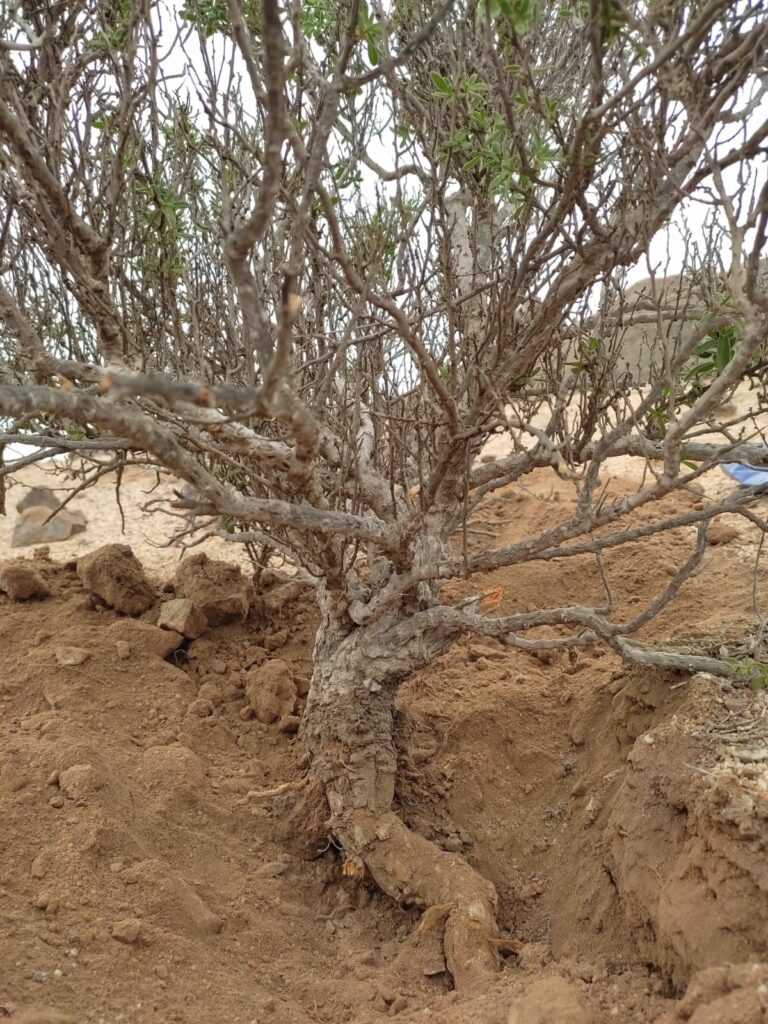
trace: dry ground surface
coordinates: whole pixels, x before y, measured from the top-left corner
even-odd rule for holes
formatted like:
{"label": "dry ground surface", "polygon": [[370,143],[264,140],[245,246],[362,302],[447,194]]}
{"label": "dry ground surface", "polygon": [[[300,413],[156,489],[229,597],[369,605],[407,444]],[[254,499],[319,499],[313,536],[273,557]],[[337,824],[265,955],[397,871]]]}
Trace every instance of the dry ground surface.
{"label": "dry ground surface", "polygon": [[[467,639],[403,687],[399,704],[400,812],[407,822],[454,855],[465,857],[498,887],[504,949],[498,980],[484,991],[456,994],[444,969],[439,928],[418,935],[419,911],[398,908],[368,883],[343,878],[338,851],[303,828],[300,793],[258,800],[259,791],[301,778],[303,752],[298,737],[252,719],[245,691],[246,672],[266,656],[288,662],[302,693],[309,679],[315,611],[310,592],[273,582],[259,593],[246,623],[217,627],[166,659],[151,651],[135,621],[102,606],[80,584],[72,559],[109,541],[130,543],[161,598],[169,592],[179,553],[158,547],[168,523],[140,511],[154,480],[138,470],[124,479],[125,536],[107,483],[74,500],[88,515],[89,530],[45,554],[3,548],[4,558],[27,557],[49,585],[50,597],[20,603],[0,595],[0,1018],[28,1024],[149,1024],[295,1024],[397,1020],[405,1024],[678,1024],[759,1024],[768,1018],[768,697],[715,680],[625,667],[601,647],[537,656]],[[704,566],[644,635],[701,650],[735,649],[754,619],[753,602],[768,604],[763,572],[752,585],[759,536],[744,519],[715,524]],[[574,501],[566,482],[538,473],[489,499],[475,514],[468,544],[506,543],[563,519]],[[500,570],[482,584],[503,588],[502,613],[600,596],[601,582],[592,560],[572,560]],[[605,556],[619,614],[631,612],[659,592],[690,551],[692,533],[686,529]],[[54,652],[62,645],[84,648],[91,656],[80,665],[59,665]],[[9,490],[9,511],[28,484],[41,482],[38,468]],[[700,505],[709,496],[693,491],[666,508]],[[239,551],[220,541],[207,552],[235,561]],[[612,494],[632,487],[628,476],[605,482]],[[732,484],[714,474],[706,491],[721,492]],[[455,595],[476,591],[471,580],[453,587]],[[11,521],[1,526],[0,543],[7,545]]]}

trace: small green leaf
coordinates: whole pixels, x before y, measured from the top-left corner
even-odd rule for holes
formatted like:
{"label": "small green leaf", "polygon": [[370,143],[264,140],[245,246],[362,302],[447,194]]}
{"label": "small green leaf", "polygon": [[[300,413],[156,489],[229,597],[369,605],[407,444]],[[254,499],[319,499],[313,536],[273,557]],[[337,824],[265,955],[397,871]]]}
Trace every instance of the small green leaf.
{"label": "small green leaf", "polygon": [[431,75],[432,82],[436,90],[442,95],[449,96],[453,94],[453,87],[451,82],[443,76],[437,72],[432,72]]}

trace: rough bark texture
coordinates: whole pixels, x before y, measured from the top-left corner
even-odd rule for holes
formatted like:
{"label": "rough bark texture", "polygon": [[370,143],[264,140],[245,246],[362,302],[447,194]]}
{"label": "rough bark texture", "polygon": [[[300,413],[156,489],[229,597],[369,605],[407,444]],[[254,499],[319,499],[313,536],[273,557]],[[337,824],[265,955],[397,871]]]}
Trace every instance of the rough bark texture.
{"label": "rough bark texture", "polygon": [[411,634],[407,615],[400,614],[366,627],[343,628],[343,615],[334,618],[327,600],[315,650],[315,668],[304,719],[304,738],[312,758],[313,771],[325,791],[331,813],[330,827],[345,851],[347,874],[362,875],[364,866],[383,891],[404,904],[425,908],[445,906],[445,958],[458,988],[484,982],[499,967],[492,941],[496,934],[496,894],[493,886],[457,855],[442,851],[406,827],[392,810],[397,766],[393,735],[393,706],[398,683],[438,653],[453,637],[446,629],[427,636]]}

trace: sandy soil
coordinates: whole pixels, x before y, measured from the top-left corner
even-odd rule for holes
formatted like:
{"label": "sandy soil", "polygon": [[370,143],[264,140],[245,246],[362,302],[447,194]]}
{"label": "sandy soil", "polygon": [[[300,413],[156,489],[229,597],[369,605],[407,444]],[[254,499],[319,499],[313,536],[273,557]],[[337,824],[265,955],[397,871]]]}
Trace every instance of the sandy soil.
{"label": "sandy soil", "polygon": [[[289,663],[300,684],[309,678],[315,609],[308,594],[261,592],[246,624],[221,626],[165,660],[150,650],[131,620],[104,609],[85,592],[66,560],[109,541],[128,540],[159,591],[172,575],[179,554],[157,547],[166,523],[140,512],[150,480],[138,472],[124,480],[127,537],[121,537],[111,490],[105,483],[76,500],[90,520],[87,532],[33,560],[52,592],[47,599],[16,603],[0,595],[0,822],[0,1015],[25,1024],[145,1024],[246,1024],[400,1020],[406,1024],[651,1024],[756,1024],[768,1018],[768,696],[703,678],[626,668],[599,646],[575,655],[509,652],[490,642],[464,641],[402,688],[398,716],[401,769],[397,806],[406,821],[454,855],[465,857],[496,884],[500,898],[500,926],[518,951],[504,956],[497,982],[483,992],[456,994],[444,969],[439,929],[417,935],[418,912],[399,909],[369,884],[343,878],[337,850],[309,842],[299,797],[290,792],[266,802],[255,793],[301,777],[300,740],[252,719],[245,693],[246,671],[266,650]],[[704,565],[645,636],[713,647],[738,643],[753,618],[753,597],[766,604],[762,573],[752,593],[757,535],[736,519],[716,531]],[[509,542],[566,517],[574,500],[565,482],[541,472],[489,499],[476,514],[469,543]],[[505,569],[484,579],[503,589],[502,613],[600,594],[595,564],[586,559]],[[616,549],[605,558],[620,615],[660,591],[690,550],[691,534],[685,529],[637,548]],[[55,652],[62,644],[86,649],[88,661],[60,666]],[[221,542],[208,554],[235,557]],[[630,484],[621,477],[609,485],[616,493]],[[453,593],[473,591],[469,580]]]}

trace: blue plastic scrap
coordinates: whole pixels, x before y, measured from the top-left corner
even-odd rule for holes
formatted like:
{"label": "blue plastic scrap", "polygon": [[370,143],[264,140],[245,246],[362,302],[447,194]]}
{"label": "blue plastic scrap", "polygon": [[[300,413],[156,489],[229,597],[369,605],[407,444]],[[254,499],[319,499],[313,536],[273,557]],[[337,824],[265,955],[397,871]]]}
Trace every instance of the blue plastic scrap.
{"label": "blue plastic scrap", "polygon": [[743,486],[759,486],[768,484],[768,469],[758,469],[746,465],[729,463],[721,465],[721,469],[730,477]]}

